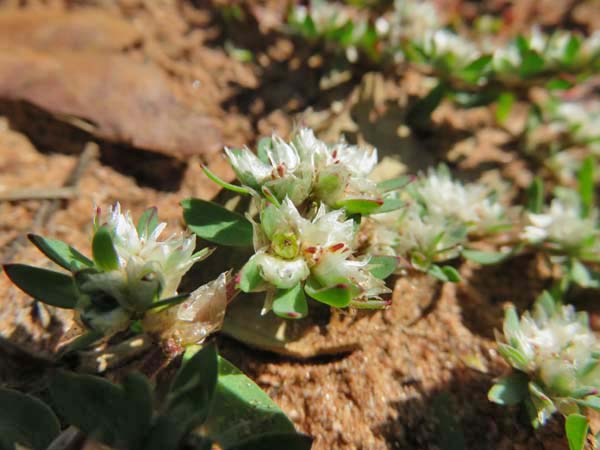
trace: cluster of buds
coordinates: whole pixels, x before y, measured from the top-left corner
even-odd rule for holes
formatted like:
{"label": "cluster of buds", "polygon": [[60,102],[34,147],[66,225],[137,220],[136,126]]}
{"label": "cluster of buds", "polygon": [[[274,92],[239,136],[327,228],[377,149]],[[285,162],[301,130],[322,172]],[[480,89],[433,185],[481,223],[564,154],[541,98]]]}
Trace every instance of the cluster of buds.
{"label": "cluster of buds", "polygon": [[76,321],[98,338],[111,336],[129,329],[135,321],[140,321],[143,330],[157,337],[162,344],[177,348],[202,342],[207,335],[221,326],[227,301],[226,286],[227,274],[189,294],[178,294],[178,287],[184,274],[196,263],[210,255],[210,248],[195,253],[196,237],[188,233],[177,233],[161,241],[160,236],[166,228],[166,223],[158,223],[156,208],[148,209],[135,225],[129,212],[123,213],[118,202],[104,214],[98,208],[93,222],[92,260],[65,243],[35,235],[30,236],[33,243],[49,258],[71,272],[69,275],[44,269],[22,265],[8,265],[5,270],[15,284],[38,300],[52,305],[76,310]]}
{"label": "cluster of buds", "polygon": [[490,400],[502,404],[516,404],[524,401],[530,414],[534,426],[542,425],[556,410],[566,416],[583,412],[588,407],[598,409],[600,402],[600,344],[589,326],[587,314],[583,312],[576,312],[572,306],[559,305],[549,294],[545,293],[534,304],[533,313],[525,312],[520,320],[513,306],[506,310],[502,336],[498,336],[498,351],[513,368],[513,373],[498,380],[489,393]]}

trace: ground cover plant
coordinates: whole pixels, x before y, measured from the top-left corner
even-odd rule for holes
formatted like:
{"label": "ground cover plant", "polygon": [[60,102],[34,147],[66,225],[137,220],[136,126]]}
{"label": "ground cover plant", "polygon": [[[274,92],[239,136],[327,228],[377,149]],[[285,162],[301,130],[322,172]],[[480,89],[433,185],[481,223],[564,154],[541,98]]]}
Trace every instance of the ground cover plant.
{"label": "ground cover plant", "polygon": [[559,1],[549,9],[532,2],[302,1],[226,1],[0,2],[0,263],[0,448],[5,449],[391,449],[591,449],[599,446],[598,295],[600,289],[599,138],[600,10],[593,0]]}

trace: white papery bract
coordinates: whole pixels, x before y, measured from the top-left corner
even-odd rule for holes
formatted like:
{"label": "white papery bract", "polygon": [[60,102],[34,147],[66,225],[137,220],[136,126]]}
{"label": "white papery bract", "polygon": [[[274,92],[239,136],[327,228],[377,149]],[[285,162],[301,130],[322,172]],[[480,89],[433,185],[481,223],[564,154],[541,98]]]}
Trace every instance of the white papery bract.
{"label": "white papery bract", "polygon": [[272,137],[269,144],[262,147],[257,156],[248,149],[226,149],[229,160],[240,182],[255,192],[264,193],[264,189],[271,193],[280,201],[287,197],[297,206],[308,200],[322,202],[334,208],[343,207],[344,201],[356,199],[381,201],[381,195],[378,191],[376,184],[367,178],[377,163],[377,150],[348,145],[343,140],[329,146],[315,137],[314,132],[307,128],[300,128],[289,143],[276,136]]}
{"label": "white papery bract", "polygon": [[113,239],[113,243],[118,255],[120,268],[131,273],[141,273],[145,272],[144,268],[156,274],[160,281],[162,298],[176,295],[178,286],[184,274],[197,262],[207,257],[210,253],[206,251],[194,254],[196,236],[188,233],[180,233],[174,234],[163,240],[158,240],[166,227],[166,223],[160,223],[148,234],[139,234],[129,211],[121,212],[120,204],[116,203],[114,207],[110,206],[106,215],[95,217],[95,227],[107,226]]}
{"label": "white papery bract", "polygon": [[143,329],[147,332],[158,336],[167,352],[179,352],[183,348],[187,346],[201,343],[208,336],[221,328],[224,318],[228,300],[227,285],[230,279],[230,274],[226,271],[216,279],[194,290],[184,302],[160,311],[146,314],[142,323]]}

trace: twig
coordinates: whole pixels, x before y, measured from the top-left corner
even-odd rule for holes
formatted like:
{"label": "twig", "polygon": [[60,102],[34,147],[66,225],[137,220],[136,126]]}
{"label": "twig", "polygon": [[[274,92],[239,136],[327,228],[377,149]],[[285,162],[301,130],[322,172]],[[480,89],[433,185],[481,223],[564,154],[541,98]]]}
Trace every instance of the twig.
{"label": "twig", "polygon": [[[72,170],[63,184],[63,188],[73,189],[76,190],[82,176],[89,164],[98,157],[99,152],[99,148],[97,144],[89,141],[85,146],[83,151],[80,156],[74,169]],[[55,198],[50,200],[42,200],[40,207],[36,213],[31,227],[32,231],[37,231],[46,225],[52,216],[60,207],[62,200]],[[26,235],[20,235],[7,246],[4,256],[4,262],[10,262],[19,249],[26,241]]]}
{"label": "twig", "polygon": [[78,190],[74,187],[63,187],[61,188],[26,189],[17,189],[0,192],[0,201],[12,201],[35,200],[58,200],[69,199],[78,196]]}

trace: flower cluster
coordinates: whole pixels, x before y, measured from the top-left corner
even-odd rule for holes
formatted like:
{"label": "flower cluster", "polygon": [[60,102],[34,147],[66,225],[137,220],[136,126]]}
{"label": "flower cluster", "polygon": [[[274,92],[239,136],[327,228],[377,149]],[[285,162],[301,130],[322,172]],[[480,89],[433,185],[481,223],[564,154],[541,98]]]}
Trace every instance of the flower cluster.
{"label": "flower cluster", "polygon": [[249,190],[267,197],[272,195],[278,203],[287,197],[298,207],[308,202],[322,202],[334,209],[343,208],[350,213],[362,213],[375,210],[383,204],[383,194],[368,177],[377,163],[377,151],[346,144],[343,140],[331,146],[316,138],[312,130],[301,127],[289,143],[277,136],[262,142],[256,155],[249,149],[226,149],[227,156],[241,184]]}
{"label": "flower cluster", "polygon": [[433,270],[444,279],[434,267],[436,263],[445,261],[459,256],[463,246],[470,237],[491,233],[504,228],[507,224],[505,208],[495,199],[493,190],[479,184],[464,184],[452,179],[446,167],[441,166],[436,170],[431,169],[427,174],[423,174],[406,187],[403,193],[408,206],[402,210],[370,216],[365,222],[364,229],[367,234],[371,252],[375,254],[394,254],[406,260],[412,267],[425,271]]}
{"label": "flower cluster", "polygon": [[64,242],[30,234],[31,241],[51,260],[71,272],[67,275],[60,272],[18,264],[5,266],[6,273],[17,286],[37,299],[53,306],[75,310],[77,321],[97,340],[128,330],[138,320],[143,330],[153,335],[166,347],[179,351],[185,346],[202,342],[207,335],[221,326],[227,301],[227,284],[230,280],[226,272],[216,280],[189,294],[178,294],[178,287],[184,274],[196,263],[210,255],[210,248],[195,253],[196,237],[188,232],[175,234],[160,240],[167,224],[158,222],[156,207],[148,209],[135,225],[129,212],[122,212],[118,202],[104,214],[98,208],[93,222],[92,260]]}
{"label": "flower cluster", "polygon": [[369,258],[358,259],[354,256],[355,224],[353,220],[345,220],[343,210],[329,211],[326,205],[321,204],[312,219],[303,218],[292,201],[286,197],[280,206],[269,204],[260,211],[260,223],[254,223],[254,243],[255,253],[245,265],[240,274],[240,289],[246,292],[267,291],[264,313],[273,307],[274,312],[284,317],[299,318],[307,313],[305,294],[318,301],[337,307],[377,308],[388,304],[379,296],[390,292],[384,282],[370,273]]}
{"label": "flower cluster", "polygon": [[597,408],[599,404],[600,375],[599,342],[589,326],[587,314],[583,312],[576,312],[572,306],[561,305],[545,292],[534,305],[533,313],[525,312],[519,320],[514,307],[509,307],[506,311],[502,336],[498,336],[498,348],[500,353],[514,369],[513,373],[497,381],[496,385],[490,390],[489,397],[492,401],[503,404],[513,404],[524,402],[528,406],[534,426],[542,425],[556,410],[566,416],[577,413],[589,406]]}
{"label": "flower cluster", "polygon": [[581,199],[577,192],[565,189],[557,191],[557,197],[553,199],[549,207],[539,213],[527,212],[527,224],[521,236],[527,242],[537,245],[544,245],[555,252],[568,255],[586,260],[591,258],[600,251],[600,230],[598,226],[598,211],[593,209],[585,215]]}
{"label": "flower cluster", "polygon": [[158,223],[155,209],[148,210],[136,227],[129,212],[123,213],[118,203],[104,214],[98,208],[94,221],[94,237],[93,244],[95,267],[82,270],[75,273],[76,285],[81,295],[76,307],[80,321],[89,328],[107,335],[126,329],[134,318],[140,317],[156,303],[177,296],[177,289],[183,275],[197,262],[207,257],[211,252],[207,249],[194,253],[196,237],[192,235],[186,234],[173,235],[164,240],[158,240],[166,227],[166,223]]}

